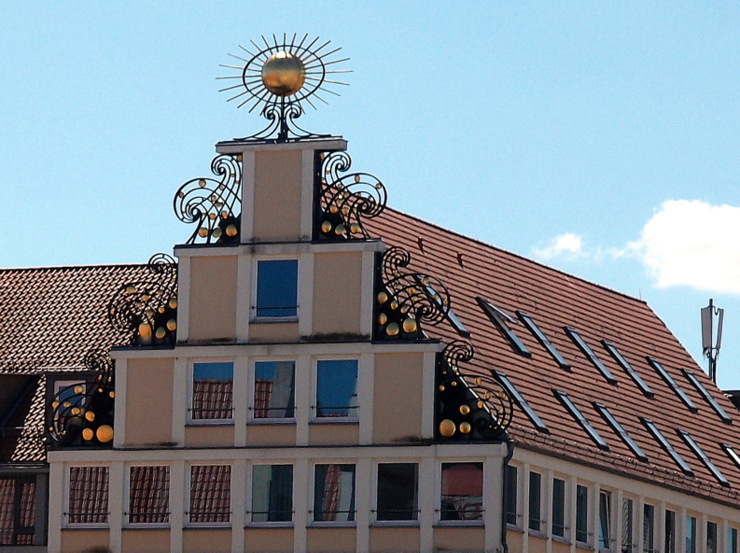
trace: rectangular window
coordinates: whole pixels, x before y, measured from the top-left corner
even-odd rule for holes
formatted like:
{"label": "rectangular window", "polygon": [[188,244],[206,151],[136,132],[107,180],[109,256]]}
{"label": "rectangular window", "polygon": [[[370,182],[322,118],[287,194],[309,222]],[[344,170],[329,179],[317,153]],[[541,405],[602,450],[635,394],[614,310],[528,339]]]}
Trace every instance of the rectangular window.
{"label": "rectangular window", "polygon": [[529,489],[528,493],[529,501],[528,526],[529,530],[540,531],[541,529],[541,504],[542,498],[541,487],[542,479],[541,474],[534,472],[530,472],[529,477]]}
{"label": "rectangular window", "polygon": [[704,464],[722,486],[729,487],[730,483],[716,467],[705,453],[694,440],[688,432],[681,430],[676,430],[689,447]]}
{"label": "rectangular window", "polygon": [[685,528],[685,540],[686,544],[685,553],[697,553],[696,545],[697,521],[696,517],[691,516],[687,515],[686,519]]}
{"label": "rectangular window", "polygon": [[655,551],[654,547],[655,541],[655,507],[649,504],[644,504],[643,509],[642,553],[654,553]]}
{"label": "rectangular window", "polygon": [[665,510],[665,517],[664,540],[664,553],[676,553],[676,512],[669,510]]}
{"label": "rectangular window", "polygon": [[648,356],[646,358],[648,362],[661,377],[669,386],[690,411],[695,413],[699,410],[689,397],[678,385],[662,364],[655,359]]}
{"label": "rectangular window", "polygon": [[530,316],[518,310],[516,314],[524,324],[552,357],[560,367],[567,370],[570,369],[570,364],[562,355],[538,326]]}
{"label": "rectangular window", "polygon": [[69,500],[67,518],[68,524],[107,524],[109,513],[108,505],[109,473],[108,467],[98,466],[88,466],[84,467],[70,467],[69,478]]}
{"label": "rectangular window", "polygon": [[418,465],[414,463],[383,463],[378,465],[377,511],[376,515],[377,521],[407,521],[418,520]]}
{"label": "rectangular window", "polygon": [[614,344],[606,340],[602,340],[601,342],[613,358],[624,370],[634,382],[645,396],[650,398],[654,397],[654,394],[649,386],[644,381],[622,354],[619,351]]}
{"label": "rectangular window", "polygon": [[633,533],[634,521],[634,503],[632,499],[628,498],[623,498],[622,505],[622,532],[621,549],[622,553],[632,553],[634,545]]}
{"label": "rectangular window", "polygon": [[297,300],[298,260],[262,260],[257,262],[257,287],[256,318],[293,318],[297,316],[298,308]]}
{"label": "rectangular window", "polygon": [[128,523],[133,524],[153,524],[169,522],[169,498],[170,470],[168,466],[132,466],[130,470],[129,501]]}
{"label": "rectangular window", "polygon": [[565,538],[565,481],[558,478],[553,478],[552,513],[552,535]]}
{"label": "rectangular window", "polygon": [[528,358],[533,356],[509,325],[517,322],[517,321],[488,301],[480,297],[476,297],[477,302],[489,319],[509,343],[513,350],[517,353]]}
{"label": "rectangular window", "polygon": [[511,465],[507,465],[506,470],[505,497],[505,506],[506,520],[507,524],[518,526],[518,516],[517,512],[518,504],[518,471],[517,467]]}
{"label": "rectangular window", "polygon": [[262,361],[255,363],[254,400],[253,411],[254,419],[294,418],[295,374],[295,361]]}
{"label": "rectangular window", "polygon": [[589,422],[565,392],[553,389],[552,391],[563,405],[597,445],[601,449],[608,450],[609,448],[608,444],[603,440],[596,430]]}
{"label": "rectangular window", "polygon": [[191,416],[191,420],[227,420],[232,418],[233,414],[232,396],[233,390],[233,362],[208,362],[206,363],[194,363],[193,370]]}
{"label": "rectangular window", "polygon": [[706,532],[706,553],[718,553],[718,528],[717,523],[711,521],[707,521]]}
{"label": "rectangular window", "polygon": [[728,528],[727,537],[727,553],[738,553],[738,530],[735,528]]}
{"label": "rectangular window", "polygon": [[293,508],[293,465],[255,465],[253,469],[252,488],[252,503],[251,518],[252,522],[284,522],[292,520]]}
{"label": "rectangular window", "polygon": [[585,486],[577,485],[576,492],[576,541],[580,543],[588,543],[589,539],[588,526],[588,515],[589,511],[588,502],[588,488]]}
{"label": "rectangular window", "polygon": [[189,518],[189,523],[226,523],[230,522],[231,499],[230,495],[231,477],[231,465],[196,465],[191,467]]}
{"label": "rectangular window", "polygon": [[25,545],[34,545],[36,511],[35,493],[36,489],[36,481],[34,477],[7,477],[0,477],[0,546]]}
{"label": "rectangular window", "polygon": [[608,410],[606,406],[597,402],[592,402],[595,408],[623,441],[631,450],[640,461],[647,461],[648,459],[641,449],[616,419]]}
{"label": "rectangular window", "polygon": [[493,370],[494,374],[497,379],[527,416],[538,431],[549,432],[547,427],[537,414],[531,407],[523,396],[521,395],[513,384],[505,374],[499,371]]}
{"label": "rectangular window", "polygon": [[698,378],[691,372],[682,368],[681,371],[699,392],[720,418],[724,422],[729,424],[732,423],[732,419],[704,386]]}
{"label": "rectangular window", "polygon": [[319,360],[317,367],[316,417],[357,417],[357,388],[358,366],[357,360]]}
{"label": "rectangular window", "polygon": [[611,541],[612,541],[611,532],[611,492],[601,489],[599,497],[599,548],[609,550]]}
{"label": "rectangular window", "polygon": [[564,329],[578,347],[602,376],[603,376],[608,383],[616,385],[617,381],[608,368],[604,365],[591,348],[580,335],[576,330],[570,327],[564,327]]}
{"label": "rectangular window", "polygon": [[685,473],[693,476],[693,471],[680,455],[679,455],[653,422],[653,421],[644,417],[640,417],[643,423],[657,441],[681,469]]}
{"label": "rectangular window", "polygon": [[314,521],[346,522],[355,520],[355,464],[321,464],[315,466],[314,501]]}
{"label": "rectangular window", "polygon": [[467,521],[481,520],[483,515],[483,463],[442,463],[441,498],[441,504],[440,508],[441,520],[446,521],[462,520]]}

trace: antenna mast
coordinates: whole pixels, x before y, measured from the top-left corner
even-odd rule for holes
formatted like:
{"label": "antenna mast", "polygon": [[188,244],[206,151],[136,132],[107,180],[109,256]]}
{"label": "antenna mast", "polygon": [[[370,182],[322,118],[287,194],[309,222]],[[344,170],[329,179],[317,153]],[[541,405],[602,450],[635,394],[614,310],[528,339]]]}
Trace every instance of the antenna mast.
{"label": "antenna mast", "polygon": [[[714,307],[713,301],[710,297],[708,306],[701,309],[702,339],[703,355],[707,357],[708,361],[709,376],[712,381],[716,383],[717,377],[717,360],[721,346],[724,309]],[[715,317],[717,320],[717,334],[715,343],[713,328]]]}

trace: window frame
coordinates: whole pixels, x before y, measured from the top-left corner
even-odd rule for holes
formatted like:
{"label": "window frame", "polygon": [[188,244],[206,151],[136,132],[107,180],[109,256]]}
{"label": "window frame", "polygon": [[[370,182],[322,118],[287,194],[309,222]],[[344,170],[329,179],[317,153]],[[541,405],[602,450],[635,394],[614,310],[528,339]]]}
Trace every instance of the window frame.
{"label": "window frame", "polygon": [[[185,509],[184,514],[184,528],[231,528],[232,524],[233,505],[234,473],[232,464],[228,462],[219,462],[217,459],[210,462],[205,462],[191,463],[187,465],[186,473],[187,477],[186,484],[186,491],[184,505]],[[193,478],[193,468],[202,466],[221,467],[228,467],[229,477],[228,484],[229,502],[228,521],[192,521],[193,493],[192,486]]]}
{"label": "window frame", "polygon": [[[293,527],[294,523],[295,507],[295,466],[291,463],[258,462],[251,465],[248,487],[249,509],[247,513],[246,525],[253,527]],[[267,514],[268,518],[273,512],[280,513],[284,511],[255,511],[255,486],[256,478],[255,470],[259,467],[271,467],[290,467],[290,516],[288,520],[254,520],[254,514]],[[270,485],[267,489],[267,500],[268,508],[272,501],[272,490]]]}
{"label": "window frame", "polygon": [[[518,512],[520,501],[519,493],[520,489],[519,484],[519,467],[516,465],[507,464],[505,470],[506,470],[504,490],[504,505],[505,519],[507,526],[521,530],[523,525],[519,522],[522,518],[522,514]],[[513,506],[513,510],[509,509]],[[509,499],[513,500],[510,503]],[[514,477],[512,480],[512,474]],[[513,523],[511,520],[513,517]]]}
{"label": "window frame", "polygon": [[[528,507],[527,518],[527,531],[536,535],[544,535],[543,527],[547,522],[542,518],[543,512],[543,502],[545,494],[543,492],[543,473],[533,470],[528,471],[527,486]],[[535,480],[537,486],[533,485]]]}
{"label": "window frame", "polygon": [[656,528],[656,509],[654,505],[650,503],[644,503],[643,505],[641,533],[641,549],[642,553],[657,553],[657,549],[655,548]]}
{"label": "window frame", "polygon": [[532,334],[540,344],[549,354],[561,369],[571,372],[572,368],[571,363],[565,358],[531,316],[525,312],[521,311],[516,311],[515,313],[524,325]]}
{"label": "window frame", "polygon": [[[485,463],[481,460],[450,460],[438,464],[439,475],[438,480],[439,487],[438,488],[436,513],[437,511],[436,524],[442,526],[483,526],[486,507],[485,489],[486,483]],[[472,465],[480,468],[481,477],[480,496],[467,495],[459,497],[475,498],[480,497],[480,506],[478,510],[476,518],[454,519],[448,518],[444,518],[444,513],[448,511],[444,509],[442,503],[444,495],[445,479],[444,481],[445,470],[445,466],[459,466],[462,465]]]}
{"label": "window frame", "polygon": [[476,300],[479,306],[487,317],[493,324],[510,346],[515,353],[530,359],[533,355],[509,325],[508,323],[517,323],[518,321],[506,313],[491,302],[477,295]]}
{"label": "window frame", "polygon": [[[550,532],[555,539],[566,541],[568,538],[568,532],[569,528],[568,523],[568,484],[566,479],[557,476],[553,476],[552,481],[551,515],[552,520],[550,526]],[[562,486],[562,495],[559,502],[558,497],[556,482],[560,482]],[[560,529],[561,533],[556,533],[556,526]]]}
{"label": "window frame", "polygon": [[663,549],[664,553],[677,553],[678,523],[677,511],[671,509],[667,509],[664,511],[663,538]]}
{"label": "window frame", "polygon": [[[358,357],[348,357],[323,357],[315,359],[313,363],[313,384],[310,423],[326,424],[337,423],[358,423],[360,406],[359,402],[360,380],[360,361]],[[350,397],[350,404],[345,406],[329,406],[319,407],[320,379],[320,364],[334,362],[354,362],[355,366],[355,388],[354,393]],[[333,416],[319,416],[320,409],[347,409],[347,415]],[[355,405],[351,405],[353,397]]]}
{"label": "window frame", "polygon": [[[581,544],[590,549],[590,538],[591,534],[589,525],[590,519],[590,505],[592,492],[589,486],[581,484],[576,484],[576,516],[574,538],[576,544]],[[582,496],[585,504],[581,510],[581,500]],[[585,540],[581,540],[580,537],[585,537]],[[584,494],[580,495],[581,490]]]}
{"label": "window frame", "polygon": [[622,553],[632,553],[633,550],[637,549],[638,543],[636,540],[635,524],[636,520],[635,514],[636,500],[631,497],[623,496],[620,514],[621,518],[621,544],[620,546]]}
{"label": "window frame", "polygon": [[[599,533],[597,541],[598,551],[612,551],[611,544],[615,542],[613,535],[614,526],[613,522],[613,495],[610,489],[599,489],[598,512],[598,525]],[[601,510],[605,505],[605,511]]]}
{"label": "window frame", "polygon": [[[376,462],[375,469],[375,490],[373,508],[373,519],[372,524],[379,526],[419,526],[420,507],[419,500],[419,463],[396,460]],[[413,506],[411,510],[412,518],[401,518],[397,519],[385,518],[383,519],[379,518],[381,510],[380,507],[381,485],[381,465],[406,465],[413,466],[415,470],[414,485],[412,502]],[[401,512],[401,510],[396,511]]]}
{"label": "window frame", "polygon": [[[300,311],[300,261],[298,257],[284,256],[271,256],[269,257],[258,257],[254,260],[253,283],[251,313],[251,317],[250,322],[294,322],[299,319]],[[296,265],[295,292],[295,306],[282,306],[276,307],[259,305],[260,297],[260,263],[279,262],[284,262],[286,261],[294,261]],[[294,313],[289,315],[259,315],[259,309],[294,309]]]}
{"label": "window frame", "polygon": [[609,384],[617,386],[618,382],[611,372],[596,354],[593,349],[577,331],[573,327],[565,326],[564,330],[578,348]]}
{"label": "window frame", "polygon": [[[172,480],[172,472],[170,464],[162,464],[156,465],[152,463],[135,463],[126,465],[124,489],[126,494],[125,501],[125,506],[123,523],[125,528],[169,528],[172,521],[171,502]],[[133,469],[146,467],[159,468],[165,468],[167,473],[166,510],[166,522],[132,522],[131,517],[133,513],[131,512],[132,484],[133,484],[132,473]],[[144,513],[145,515],[151,513]]]}
{"label": "window frame", "polygon": [[[248,394],[248,422],[251,424],[295,424],[296,420],[296,403],[297,399],[296,380],[296,374],[297,360],[294,358],[254,358],[250,364],[250,376]],[[292,390],[292,398],[285,410],[287,411],[292,409],[292,416],[280,417],[271,416],[259,417],[255,416],[258,410],[256,406],[257,400],[257,368],[260,363],[292,363],[293,367]],[[266,410],[283,409],[267,407]]]}
{"label": "window frame", "polygon": [[[189,362],[189,368],[187,408],[187,413],[186,424],[189,426],[204,426],[233,425],[235,420],[234,415],[235,408],[234,399],[234,390],[236,367],[235,359],[194,359]],[[221,410],[230,411],[231,415],[229,417],[217,418],[197,418],[193,416],[196,411],[194,407],[195,381],[196,365],[207,365],[209,364],[231,364],[231,388],[230,407],[215,408],[212,410]]]}
{"label": "window frame", "polygon": [[[0,543],[0,552],[3,548],[16,547],[26,547],[46,544],[37,542],[37,531],[39,527],[38,509],[46,505],[39,505],[37,501],[39,488],[38,487],[39,481],[36,474],[1,473],[0,481],[4,480],[10,482],[10,487],[9,491],[12,495],[10,508],[12,516],[6,533],[8,543]],[[22,524],[24,505],[24,489],[29,483],[32,487],[30,494],[30,500],[32,504],[33,524],[27,527]],[[19,536],[30,538],[30,543],[19,543]],[[26,541],[21,538],[21,542]]]}
{"label": "window frame", "polygon": [[[110,525],[111,512],[110,497],[110,466],[103,464],[75,464],[68,466],[65,472],[65,478],[66,482],[64,499],[65,511],[63,514],[64,523],[63,528],[108,528]],[[105,469],[107,482],[105,493],[106,513],[83,512],[76,514],[71,513],[72,491],[72,469]],[[105,520],[97,522],[84,521],[82,522],[71,522],[72,516],[104,516]]]}
{"label": "window frame", "polygon": [[[313,463],[313,469],[311,477],[311,487],[312,493],[309,526],[325,526],[356,527],[357,523],[357,463],[322,462]],[[340,467],[340,477],[342,472],[342,467],[352,467],[352,488],[350,496],[350,510],[341,510],[337,509],[330,511],[321,510],[322,517],[327,514],[346,513],[347,518],[344,520],[317,520],[317,502],[318,498],[317,494],[318,490],[318,468],[321,466],[336,466]],[[341,485],[338,489],[339,498],[343,497]],[[324,489],[322,494],[326,495],[326,490]]]}
{"label": "window frame", "polygon": [[697,534],[698,528],[697,517],[686,513],[686,515],[684,523],[685,553],[697,553],[697,544],[698,546]]}

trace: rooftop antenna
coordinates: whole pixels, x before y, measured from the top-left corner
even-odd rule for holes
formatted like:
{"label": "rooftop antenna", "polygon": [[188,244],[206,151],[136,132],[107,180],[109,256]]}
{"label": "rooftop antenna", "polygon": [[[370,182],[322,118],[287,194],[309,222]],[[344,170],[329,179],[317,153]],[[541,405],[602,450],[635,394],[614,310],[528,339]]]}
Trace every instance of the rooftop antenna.
{"label": "rooftop antenna", "polygon": [[[710,297],[708,306],[701,309],[702,339],[703,355],[707,357],[708,361],[709,375],[712,381],[716,383],[717,377],[717,360],[721,346],[724,310],[723,308],[715,308],[713,301]],[[716,343],[713,330],[715,317],[717,320],[717,328]]]}

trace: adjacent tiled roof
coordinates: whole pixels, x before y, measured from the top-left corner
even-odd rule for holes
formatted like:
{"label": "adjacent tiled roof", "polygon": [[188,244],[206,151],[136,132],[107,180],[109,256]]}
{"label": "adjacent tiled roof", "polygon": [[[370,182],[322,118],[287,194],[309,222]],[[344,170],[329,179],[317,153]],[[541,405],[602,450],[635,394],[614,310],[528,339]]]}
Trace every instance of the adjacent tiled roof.
{"label": "adjacent tiled roof", "polygon": [[[440,278],[450,288],[452,309],[470,332],[476,355],[465,369],[490,374],[491,369],[503,372],[548,427],[549,433],[538,431],[518,405],[510,432],[518,447],[527,448],[736,504],[740,496],[740,471],[720,445],[725,442],[740,452],[740,413],[708,377],[651,308],[645,302],[450,231],[389,208],[380,217],[364,222],[368,232],[390,244],[407,249],[412,257],[411,269]],[[527,357],[516,352],[479,307],[477,296],[489,301],[516,321],[510,325],[532,355]],[[554,390],[564,391],[607,444],[608,450],[601,450],[556,397]],[[685,475],[651,435],[639,417],[650,418],[693,471],[693,476]],[[571,366],[570,372],[560,366],[516,315],[517,310],[527,313]],[[594,407],[593,402],[603,403],[649,459],[641,462]],[[653,398],[646,397],[634,381],[606,350],[601,340],[611,341],[653,392]],[[678,434],[678,430],[686,430],[731,484],[724,488]],[[565,331],[565,326],[576,330],[617,382],[611,385]],[[699,410],[692,413],[645,358],[656,358]],[[733,420],[727,425],[704,399],[680,369],[692,372]],[[446,320],[436,327],[424,327],[429,335],[448,341],[462,339]]]}

